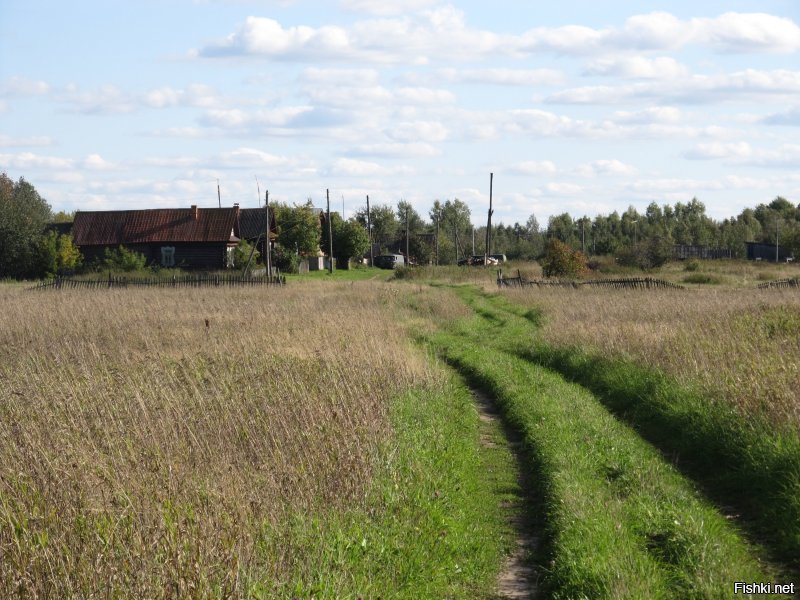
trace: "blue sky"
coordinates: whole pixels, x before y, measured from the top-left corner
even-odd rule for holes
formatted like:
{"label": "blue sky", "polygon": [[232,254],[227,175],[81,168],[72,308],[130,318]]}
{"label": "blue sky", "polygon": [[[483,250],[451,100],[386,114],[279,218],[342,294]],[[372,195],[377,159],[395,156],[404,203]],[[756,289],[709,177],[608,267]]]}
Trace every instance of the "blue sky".
{"label": "blue sky", "polygon": [[315,2],[304,0],[120,0],[63,2],[6,0],[0,6],[0,170],[31,181],[56,210],[96,210],[217,205],[217,179],[224,205],[258,206],[256,178],[275,200],[323,205],[326,187],[337,209],[344,199],[346,216],[366,202],[394,204],[404,198],[426,215],[434,199],[461,198],[472,208],[474,222],[483,222],[488,204],[489,172],[494,172],[495,221],[524,222],[532,212],[544,224],[549,216],[567,211],[576,217],[700,198],[714,218],[722,219],[779,195],[800,203],[800,19],[798,3],[782,0],[681,2],[469,2],[346,0]]}

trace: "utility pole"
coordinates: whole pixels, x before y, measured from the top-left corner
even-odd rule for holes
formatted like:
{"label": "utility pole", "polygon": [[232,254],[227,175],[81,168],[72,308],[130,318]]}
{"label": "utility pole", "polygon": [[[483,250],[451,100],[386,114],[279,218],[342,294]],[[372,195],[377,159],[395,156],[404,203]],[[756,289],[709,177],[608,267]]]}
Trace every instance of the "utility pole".
{"label": "utility pole", "polygon": [[472,229],[472,254],[474,257],[475,253],[475,228],[473,224]]}
{"label": "utility pole", "polygon": [[332,228],[330,208],[329,190],[326,188],[327,212],[327,222],[329,242],[329,273],[332,274],[333,272],[333,251],[332,232]]}
{"label": "utility pole", "polygon": [[435,224],[436,228],[435,239],[435,265],[438,266],[439,264],[439,233],[440,223],[439,225],[440,217],[438,210],[435,214]]}
{"label": "utility pole", "polygon": [[220,209],[221,207],[221,195],[220,190],[219,179],[217,179],[217,183],[218,199],[218,203]]}
{"label": "utility pole", "polygon": [[776,261],[775,259],[776,265],[779,261],[779,218],[780,217],[776,216]]}
{"label": "utility pole", "polygon": [[270,222],[269,199],[269,194],[268,190],[265,190],[265,200],[266,222],[265,241],[266,261],[265,261],[268,279],[272,277],[271,256]]}
{"label": "utility pole", "polygon": [[407,205],[406,207],[405,215],[406,227],[406,256],[405,260],[406,262],[406,266],[410,266],[409,249],[409,239],[410,233],[409,214],[409,210]]}
{"label": "utility pole", "polygon": [[486,235],[486,244],[484,258],[484,265],[488,264],[488,258],[491,253],[491,220],[493,212],[492,205],[493,177],[493,173],[490,173],[490,204],[488,212],[487,228]]}
{"label": "utility pole", "polygon": [[367,208],[367,224],[369,244],[369,249],[370,261],[369,266],[372,267],[374,266],[374,254],[372,237],[371,226],[371,221],[370,208],[369,195],[366,196]]}

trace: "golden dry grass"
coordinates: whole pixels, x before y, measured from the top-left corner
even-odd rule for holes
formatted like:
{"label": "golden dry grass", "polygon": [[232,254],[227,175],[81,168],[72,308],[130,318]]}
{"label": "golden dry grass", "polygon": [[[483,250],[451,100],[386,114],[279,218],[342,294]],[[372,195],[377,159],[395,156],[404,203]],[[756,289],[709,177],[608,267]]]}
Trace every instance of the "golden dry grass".
{"label": "golden dry grass", "polygon": [[[230,289],[27,292],[16,286],[0,286],[0,531],[0,595],[79,596],[106,593],[134,597],[240,595],[245,586],[241,578],[280,580],[310,558],[293,545],[286,523],[292,516],[363,506],[384,443],[391,434],[388,400],[405,389],[433,383],[438,376],[409,346],[398,287],[371,281],[339,284],[311,283],[280,289]],[[432,311],[447,314],[447,304],[431,299],[432,290],[419,300]],[[275,531],[268,541],[258,532]]]}
{"label": "golden dry grass", "polygon": [[573,345],[588,347],[609,356],[627,356],[651,366],[663,369],[689,383],[698,384],[713,398],[732,403],[741,413],[766,416],[776,424],[800,425],[800,297],[795,290],[708,289],[645,291],[552,288],[544,289],[530,288],[505,292],[515,301],[524,305],[542,307],[544,319],[543,335],[547,341],[558,346]]}

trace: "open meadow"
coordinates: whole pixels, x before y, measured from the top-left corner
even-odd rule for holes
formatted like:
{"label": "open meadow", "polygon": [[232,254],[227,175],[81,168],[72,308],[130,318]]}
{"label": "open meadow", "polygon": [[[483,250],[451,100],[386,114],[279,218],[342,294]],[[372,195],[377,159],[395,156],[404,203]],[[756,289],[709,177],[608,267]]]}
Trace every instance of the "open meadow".
{"label": "open meadow", "polygon": [[[439,538],[444,523],[432,524],[428,501],[439,475],[415,477],[421,458],[408,452],[394,428],[403,426],[402,417],[391,418],[408,403],[454,394],[445,374],[410,344],[396,286],[367,283],[311,284],[275,289],[129,290],[30,292],[19,286],[2,286],[0,363],[0,595],[84,597],[103,592],[135,597],[336,595],[345,590],[401,589],[407,583],[402,566],[387,557],[383,567],[362,566],[369,551],[392,552],[391,543],[379,549],[379,529],[410,552],[403,560],[423,580],[421,590],[439,577],[414,564],[414,537],[424,544]],[[393,536],[393,510],[418,523],[410,532]],[[418,430],[436,439],[434,410]]]}
{"label": "open meadow", "polygon": [[[0,570],[0,594],[6,597],[403,597],[492,598],[515,543],[517,515],[528,515],[540,543],[523,556],[533,571],[525,581],[544,597],[732,597],[732,581],[793,581],[800,547],[800,398],[798,392],[800,297],[795,290],[755,290],[733,285],[676,290],[496,289],[493,270],[444,268],[400,274],[373,272],[296,278],[283,288],[69,290],[32,292],[19,285],[0,285]],[[514,458],[501,427],[485,423],[468,388],[480,389],[498,409],[504,427],[520,434],[521,453]],[[519,469],[535,482],[529,496],[519,496]]]}

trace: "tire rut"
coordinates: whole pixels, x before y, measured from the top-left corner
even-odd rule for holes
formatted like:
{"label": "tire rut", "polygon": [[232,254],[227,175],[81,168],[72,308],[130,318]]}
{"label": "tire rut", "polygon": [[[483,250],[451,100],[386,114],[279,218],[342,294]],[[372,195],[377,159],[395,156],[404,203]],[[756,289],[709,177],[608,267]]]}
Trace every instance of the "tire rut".
{"label": "tire rut", "polygon": [[[497,451],[507,450],[513,458],[514,469],[518,487],[512,499],[501,504],[508,514],[508,520],[515,533],[515,544],[511,554],[507,557],[497,581],[494,598],[501,599],[534,599],[540,597],[540,585],[541,569],[536,563],[542,552],[543,538],[541,525],[534,518],[532,509],[536,505],[534,487],[530,470],[524,467],[523,458],[524,454],[521,436],[504,422],[494,401],[491,397],[480,390],[471,388],[482,424],[480,442],[484,448]],[[497,434],[492,435],[492,429],[499,430],[503,438],[499,440]]]}

